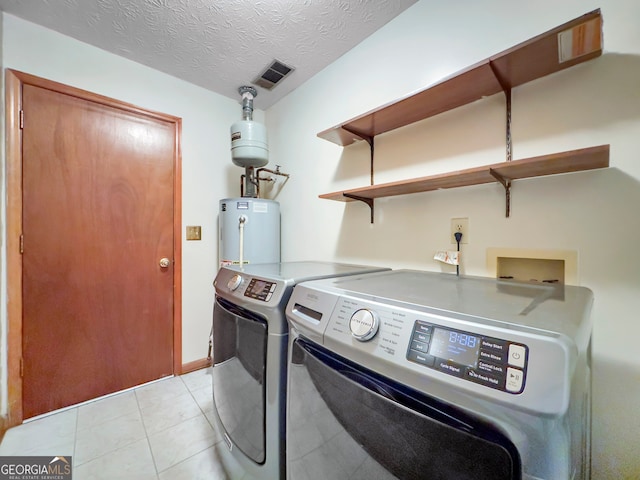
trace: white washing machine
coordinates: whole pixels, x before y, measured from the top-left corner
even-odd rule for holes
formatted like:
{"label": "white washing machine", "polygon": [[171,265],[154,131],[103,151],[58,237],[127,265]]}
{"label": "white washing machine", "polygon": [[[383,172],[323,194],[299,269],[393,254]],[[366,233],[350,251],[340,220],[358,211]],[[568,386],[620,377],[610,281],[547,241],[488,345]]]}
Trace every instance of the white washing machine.
{"label": "white washing machine", "polygon": [[529,284],[406,270],[399,270],[352,277],[304,283],[296,287],[285,311],[290,325],[287,419],[287,473],[290,480],[356,479],[503,480],[581,480],[590,478],[590,353],[592,292],[587,288],[547,284]]}
{"label": "white washing machine", "polygon": [[321,262],[290,262],[239,266],[225,266],[220,269],[215,280],[215,301],[213,317],[213,385],[214,419],[224,439],[218,446],[218,453],[227,472],[231,479],[285,479],[285,403],[288,327],[284,311],[295,284],[309,280],[352,275],[385,270],[377,267]]}

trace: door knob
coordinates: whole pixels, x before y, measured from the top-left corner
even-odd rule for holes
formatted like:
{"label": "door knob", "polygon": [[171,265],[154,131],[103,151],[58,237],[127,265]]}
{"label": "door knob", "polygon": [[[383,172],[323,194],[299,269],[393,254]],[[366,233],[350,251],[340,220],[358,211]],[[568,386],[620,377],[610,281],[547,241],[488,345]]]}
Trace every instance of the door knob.
{"label": "door knob", "polygon": [[160,259],[159,264],[161,268],[166,268],[170,266],[170,259],[165,257],[165,258]]}

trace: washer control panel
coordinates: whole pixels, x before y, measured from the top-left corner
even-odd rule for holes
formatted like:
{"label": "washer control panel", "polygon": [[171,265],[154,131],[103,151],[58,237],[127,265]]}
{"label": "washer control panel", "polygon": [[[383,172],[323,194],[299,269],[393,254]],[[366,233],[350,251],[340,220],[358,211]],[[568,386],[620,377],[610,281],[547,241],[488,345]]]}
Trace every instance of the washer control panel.
{"label": "washer control panel", "polygon": [[407,360],[444,373],[495,389],[513,394],[521,393],[524,389],[527,369],[528,346],[501,339],[479,335],[464,331],[444,327],[416,319],[406,354]]}
{"label": "washer control panel", "polygon": [[251,278],[247,287],[245,291],[244,296],[252,298],[258,300],[262,301],[267,302],[271,299],[276,288],[276,284],[277,283],[255,278]]}

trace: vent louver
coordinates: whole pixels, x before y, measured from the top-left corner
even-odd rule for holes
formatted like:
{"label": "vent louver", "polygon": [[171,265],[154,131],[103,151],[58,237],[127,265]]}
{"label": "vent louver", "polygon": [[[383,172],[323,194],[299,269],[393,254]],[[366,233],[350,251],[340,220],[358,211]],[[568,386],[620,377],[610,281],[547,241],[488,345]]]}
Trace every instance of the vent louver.
{"label": "vent louver", "polygon": [[293,68],[288,66],[277,60],[274,60],[252,83],[268,90],[271,90],[281,81],[294,70]]}

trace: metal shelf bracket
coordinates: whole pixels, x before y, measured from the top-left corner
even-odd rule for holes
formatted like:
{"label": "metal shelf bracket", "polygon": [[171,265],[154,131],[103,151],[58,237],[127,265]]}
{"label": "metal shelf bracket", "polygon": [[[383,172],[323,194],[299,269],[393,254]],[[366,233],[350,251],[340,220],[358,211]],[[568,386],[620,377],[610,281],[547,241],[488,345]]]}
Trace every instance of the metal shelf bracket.
{"label": "metal shelf bracket", "polygon": [[[490,60],[489,65],[496,79],[500,85],[505,95],[506,105],[506,161],[508,162],[512,161],[512,102],[511,87],[508,82],[504,79],[494,65]],[[493,169],[489,169],[491,175],[502,184],[505,190],[506,215],[507,219],[510,215],[511,185],[511,180],[506,178],[499,174]]]}
{"label": "metal shelf bracket", "polygon": [[511,180],[506,178],[499,174],[493,169],[489,169],[490,174],[498,181],[502,184],[505,189],[506,215],[507,219],[510,215],[510,210],[511,188],[511,184],[512,184]]}
{"label": "metal shelf bracket", "polygon": [[[370,184],[374,186],[374,137],[362,133],[342,125],[343,129],[356,136],[364,140],[369,144],[370,150]],[[367,198],[345,193],[342,194],[346,197],[366,203],[370,209],[370,223],[374,224],[374,200],[370,198]]]}
{"label": "metal shelf bracket", "polygon": [[511,91],[511,87],[505,79],[504,79],[496,68],[493,62],[489,61],[489,65],[496,79],[500,85],[505,95],[506,103],[506,161],[512,161],[512,136],[511,132],[512,120],[511,111],[512,113]]}
{"label": "metal shelf bracket", "polygon": [[370,198],[361,197],[359,196],[346,193],[343,193],[343,196],[359,201],[366,203],[370,208],[370,223],[373,224],[374,222],[374,199]]}
{"label": "metal shelf bracket", "polygon": [[370,148],[370,184],[374,186],[374,137],[370,136],[349,128],[345,126],[342,126],[343,129],[348,132],[364,140],[369,144]]}

